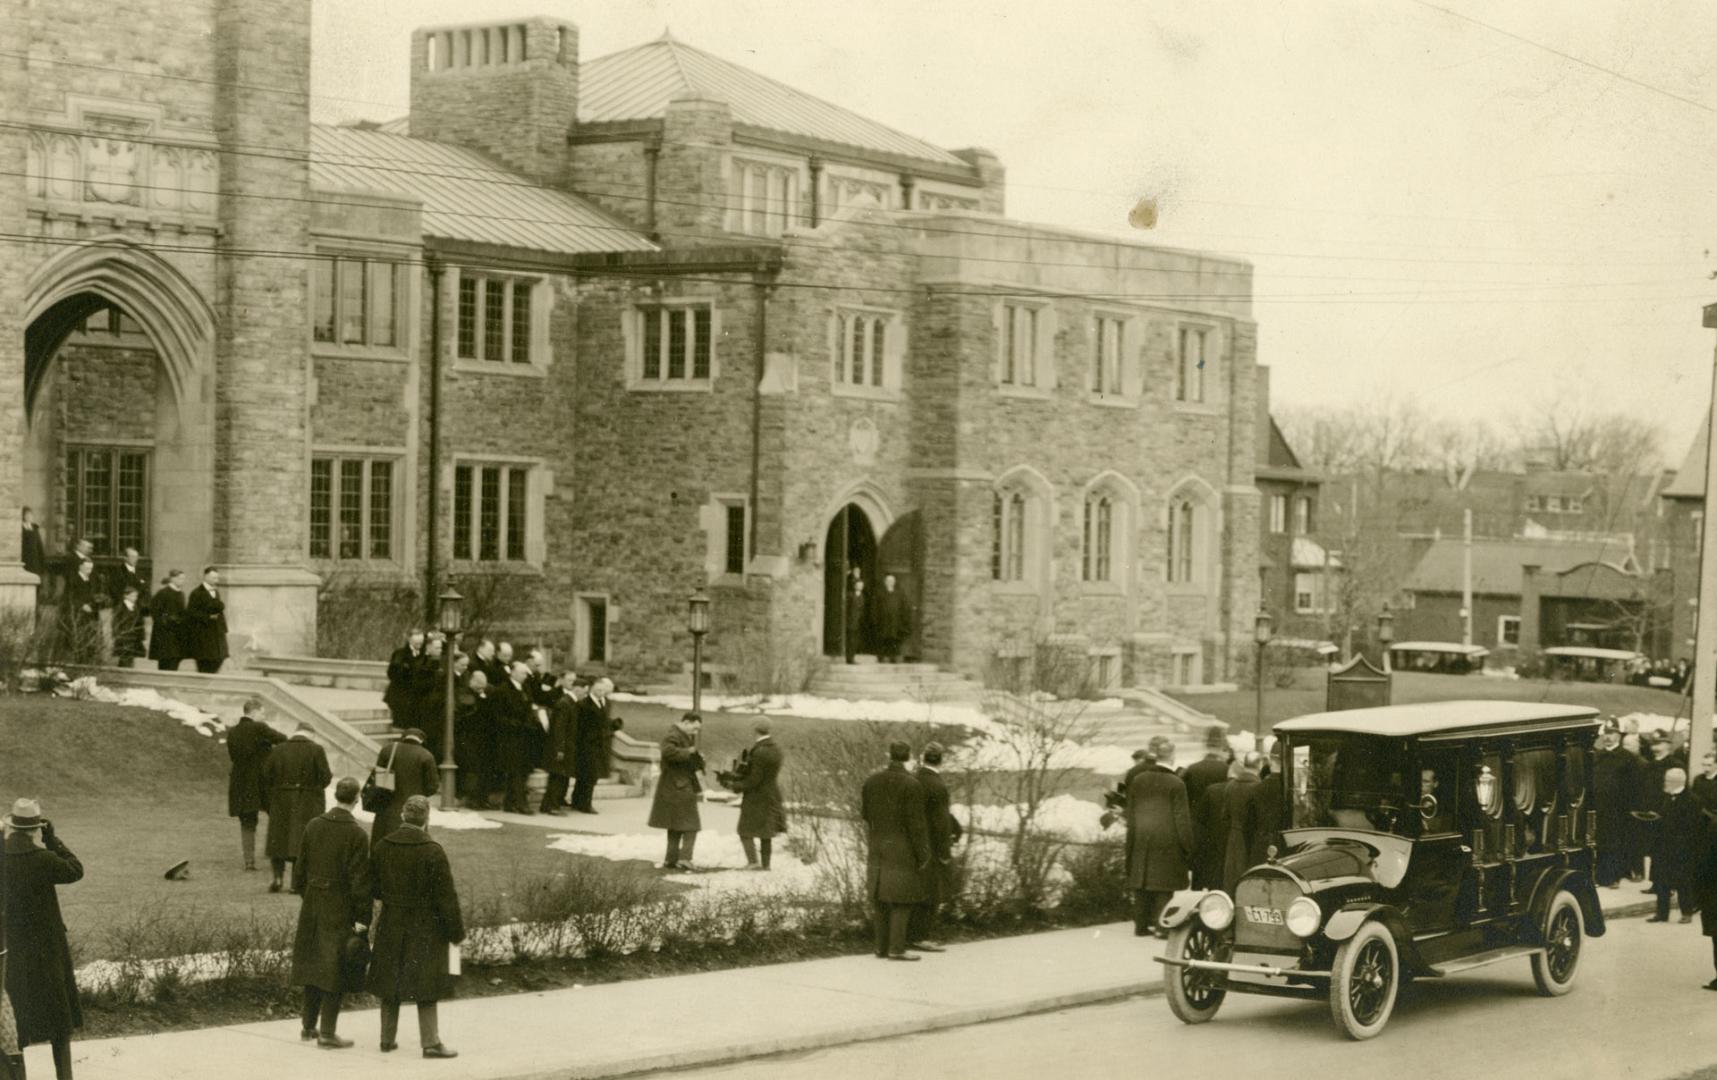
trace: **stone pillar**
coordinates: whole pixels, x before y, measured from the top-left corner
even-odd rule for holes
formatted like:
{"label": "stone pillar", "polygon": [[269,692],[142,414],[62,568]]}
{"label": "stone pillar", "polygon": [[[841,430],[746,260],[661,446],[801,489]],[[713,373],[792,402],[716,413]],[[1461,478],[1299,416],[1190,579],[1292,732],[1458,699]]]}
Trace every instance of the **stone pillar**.
{"label": "stone pillar", "polygon": [[[27,246],[2,237],[23,235],[27,224],[25,205],[26,132],[20,127],[0,127],[0,608],[34,608],[36,577],[22,569],[19,526],[26,426],[24,395],[25,328],[22,323]],[[22,111],[29,98],[28,61],[12,53],[27,53],[30,36],[25,4],[0,3],[0,40],[15,44],[0,59],[0,116],[21,125],[27,118]]]}
{"label": "stone pillar", "polygon": [[[304,652],[314,650],[318,578],[307,569],[309,335],[307,331],[309,230],[308,100],[309,52],[310,0],[220,0],[215,20],[217,101],[214,120],[221,145],[220,218],[223,228],[216,273],[216,311],[214,563],[222,569],[229,626],[238,644],[254,639],[265,652]],[[263,156],[244,152],[259,145],[286,150]],[[202,568],[186,568],[194,579]]]}
{"label": "stone pillar", "polygon": [[658,187],[657,220],[664,247],[685,246],[724,233],[731,196],[728,187],[727,155],[731,145],[733,124],[730,106],[726,102],[702,97],[682,97],[669,101],[665,113],[657,179]]}

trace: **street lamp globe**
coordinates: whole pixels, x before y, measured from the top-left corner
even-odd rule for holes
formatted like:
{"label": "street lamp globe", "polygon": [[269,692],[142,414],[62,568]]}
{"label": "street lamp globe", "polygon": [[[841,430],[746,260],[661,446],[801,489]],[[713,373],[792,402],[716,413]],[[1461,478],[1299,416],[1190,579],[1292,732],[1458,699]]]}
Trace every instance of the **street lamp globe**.
{"label": "street lamp globe", "polygon": [[1261,646],[1269,643],[1272,638],[1272,632],[1273,620],[1268,611],[1261,608],[1255,619],[1255,642]]}
{"label": "street lamp globe", "polygon": [[709,615],[710,599],[703,590],[699,589],[688,598],[688,630],[695,635],[700,635],[709,631]]}
{"label": "street lamp globe", "polygon": [[438,626],[448,637],[451,645],[451,639],[463,629],[462,601],[464,597],[449,585],[438,597]]}
{"label": "street lamp globe", "polygon": [[1378,626],[1377,633],[1379,642],[1386,648],[1394,641],[1393,621],[1394,617],[1387,602],[1385,603],[1377,619]]}

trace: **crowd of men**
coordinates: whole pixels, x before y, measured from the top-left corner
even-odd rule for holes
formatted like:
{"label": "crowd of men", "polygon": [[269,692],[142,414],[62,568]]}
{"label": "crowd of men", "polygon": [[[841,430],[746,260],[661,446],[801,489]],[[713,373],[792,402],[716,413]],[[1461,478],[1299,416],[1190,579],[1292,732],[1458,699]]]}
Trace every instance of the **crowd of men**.
{"label": "crowd of men", "polygon": [[893,961],[918,961],[918,954],[945,951],[933,939],[937,914],[953,897],[952,850],[962,831],[950,810],[950,793],[939,772],[946,750],[934,741],[921,748],[917,769],[907,769],[913,754],[907,742],[890,743],[888,765],[866,778],[861,790],[861,816],[867,830],[867,894],[874,908],[873,921],[876,957]]}
{"label": "crowd of men", "polygon": [[[459,765],[461,803],[473,809],[498,808],[520,814],[598,813],[593,803],[597,782],[612,771],[612,738],[623,722],[610,714],[611,679],[581,679],[573,671],[551,672],[545,650],[532,649],[525,660],[515,660],[513,645],[484,638],[470,652],[456,651],[453,658],[454,759]],[[441,633],[413,630],[389,658],[384,699],[395,728],[418,731],[420,744],[436,762],[444,761],[447,641]],[[527,781],[539,767],[548,773],[548,784],[538,806],[529,804]]]}

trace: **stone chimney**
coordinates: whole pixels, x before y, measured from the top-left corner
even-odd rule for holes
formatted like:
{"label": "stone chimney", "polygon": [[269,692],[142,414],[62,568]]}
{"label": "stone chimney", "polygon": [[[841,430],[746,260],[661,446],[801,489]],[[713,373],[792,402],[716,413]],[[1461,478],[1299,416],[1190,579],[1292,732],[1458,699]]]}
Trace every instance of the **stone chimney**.
{"label": "stone chimney", "polygon": [[980,210],[1000,216],[1005,214],[1005,184],[1006,170],[998,157],[990,150],[979,148],[966,148],[952,151],[954,155],[974,167],[983,185],[983,190],[980,199]]}
{"label": "stone chimney", "polygon": [[541,182],[558,183],[567,178],[567,135],[576,121],[579,75],[577,27],[566,21],[539,16],[512,22],[421,28],[412,33],[409,129],[411,136],[456,144],[484,152],[511,169]]}

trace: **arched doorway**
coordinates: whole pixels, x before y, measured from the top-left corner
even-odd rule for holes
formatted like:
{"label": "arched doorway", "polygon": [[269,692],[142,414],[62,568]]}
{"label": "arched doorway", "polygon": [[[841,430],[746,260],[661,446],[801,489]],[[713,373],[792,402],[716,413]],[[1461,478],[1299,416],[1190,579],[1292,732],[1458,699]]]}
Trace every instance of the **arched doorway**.
{"label": "arched doorway", "polygon": [[922,617],[923,550],[920,511],[914,510],[901,516],[888,527],[878,546],[876,587],[879,591],[887,587],[886,578],[891,575],[895,578],[895,588],[905,595],[911,616],[910,631],[900,645],[901,658],[915,660],[923,658]]}
{"label": "arched doorway", "polygon": [[90,539],[99,561],[118,562],[125,546],[137,547],[154,579],[169,565],[193,572],[209,559],[213,537],[213,449],[211,409],[204,390],[212,365],[214,316],[198,290],[163,258],[116,237],[70,250],[33,271],[27,292],[23,387],[22,504],[31,507],[44,530],[51,579],[65,571],[64,561],[74,539]]}
{"label": "arched doorway", "polygon": [[[848,503],[835,513],[828,527],[824,543],[824,571],[825,581],[823,651],[826,656],[841,657],[874,651],[869,633],[868,599],[877,577],[877,538],[868,515],[856,504]],[[855,574],[864,582],[863,608],[855,608],[851,584]]]}

